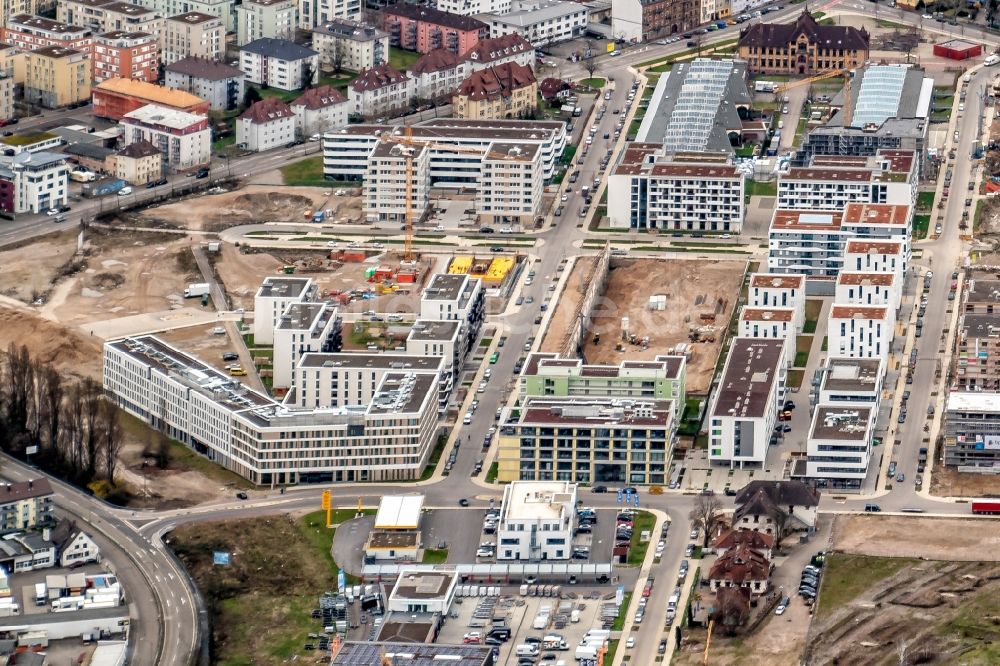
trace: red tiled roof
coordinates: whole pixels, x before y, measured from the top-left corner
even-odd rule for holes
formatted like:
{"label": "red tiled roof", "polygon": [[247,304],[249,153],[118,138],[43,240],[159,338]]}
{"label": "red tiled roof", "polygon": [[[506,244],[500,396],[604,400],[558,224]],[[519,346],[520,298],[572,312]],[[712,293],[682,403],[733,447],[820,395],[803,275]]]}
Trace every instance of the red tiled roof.
{"label": "red tiled roof", "polygon": [[750,548],[745,544],[739,544],[718,557],[711,567],[708,578],[712,580],[724,580],[738,586],[749,582],[766,580],[770,572],[770,563],[765,556]]}
{"label": "red tiled roof", "polygon": [[759,531],[744,529],[730,529],[721,534],[713,543],[714,548],[720,550],[727,550],[742,545],[754,550],[770,550],[774,545],[774,537]]}
{"label": "red tiled roof", "polygon": [[467,97],[471,100],[481,100],[510,95],[513,91],[534,84],[536,80],[530,68],[514,62],[509,62],[493,67],[489,67],[474,73],[461,84],[457,92],[460,96]]}
{"label": "red tiled roof", "polygon": [[521,53],[533,52],[534,48],[531,43],[519,34],[511,33],[500,37],[483,39],[461,56],[465,60],[471,60],[482,63],[486,63],[505,58]]}
{"label": "red tiled roof", "polygon": [[451,51],[445,48],[438,48],[427,53],[418,59],[409,70],[411,74],[421,74],[441,71],[455,68],[463,61],[460,57]]}
{"label": "red tiled roof", "polygon": [[757,23],[740,33],[739,47],[783,48],[797,40],[800,35],[805,35],[810,42],[822,48],[830,49],[865,50],[869,49],[869,36],[866,30],[849,26],[819,25],[806,8],[800,15],[796,21],[790,24]]}
{"label": "red tiled roof", "polygon": [[262,124],[283,118],[294,116],[293,112],[289,106],[277,98],[268,98],[256,102],[247,109],[240,117],[242,119],[248,119],[255,124]]}
{"label": "red tiled roof", "polygon": [[406,81],[408,77],[405,73],[399,72],[387,64],[383,64],[376,67],[363,70],[351,83],[351,88],[357,92],[362,92],[368,90],[374,90]]}
{"label": "red tiled roof", "polygon": [[290,106],[303,106],[307,109],[313,110],[332,106],[346,102],[347,98],[337,89],[329,85],[325,85],[314,88],[308,90],[292,102]]}

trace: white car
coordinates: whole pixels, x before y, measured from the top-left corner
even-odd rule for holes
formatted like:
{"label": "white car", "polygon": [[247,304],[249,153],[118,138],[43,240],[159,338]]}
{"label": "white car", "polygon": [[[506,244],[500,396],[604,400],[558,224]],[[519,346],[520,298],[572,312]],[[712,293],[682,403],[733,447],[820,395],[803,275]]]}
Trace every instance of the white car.
{"label": "white car", "polygon": [[698,537],[699,531],[696,527],[695,529],[692,529],[690,535],[690,539],[697,539]]}
{"label": "white car", "polygon": [[569,196],[568,193],[564,193],[561,198],[561,201],[564,202],[568,201]]}
{"label": "white car", "polygon": [[326,245],[326,246],[330,248],[334,248],[338,247],[339,243],[335,241],[328,241]]}
{"label": "white car", "polygon": [[472,414],[467,412],[463,419],[463,425],[467,425],[471,424],[472,418]]}
{"label": "white car", "polygon": [[493,557],[494,553],[492,549],[488,548],[481,548],[476,551],[476,556],[482,558],[488,558]]}
{"label": "white car", "polygon": [[491,368],[487,368],[484,372],[484,377],[486,380],[490,379],[490,378],[492,374],[492,370]]}
{"label": "white car", "polygon": [[775,615],[782,615],[785,611],[787,606],[783,603],[779,603],[775,610]]}
{"label": "white car", "polygon": [[501,228],[499,233],[504,234],[510,234],[514,233],[513,229],[510,227],[505,227]]}
{"label": "white car", "polygon": [[54,216],[59,214],[59,209],[55,208],[51,208],[46,211],[46,215],[49,216]]}
{"label": "white car", "polygon": [[380,249],[384,247],[384,244],[380,242],[373,242],[372,245],[373,248]]}
{"label": "white car", "polygon": [[933,18],[934,17],[930,14],[925,14],[920,18],[928,20],[932,20]]}
{"label": "white car", "polygon": [[441,232],[445,231],[445,227],[443,225],[439,224],[433,230],[437,232]]}
{"label": "white car", "polygon": [[630,636],[627,640],[626,643],[626,647],[627,649],[631,649],[635,647],[636,640],[634,636]]}

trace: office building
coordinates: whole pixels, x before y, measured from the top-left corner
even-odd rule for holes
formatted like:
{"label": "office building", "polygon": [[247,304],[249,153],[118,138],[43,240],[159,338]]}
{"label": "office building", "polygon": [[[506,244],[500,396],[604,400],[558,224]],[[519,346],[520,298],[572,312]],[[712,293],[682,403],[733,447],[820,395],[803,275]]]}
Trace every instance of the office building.
{"label": "office building", "polygon": [[189,171],[209,164],[211,160],[211,131],[207,117],[176,110],[154,104],[150,104],[124,115],[120,123],[123,130],[122,139],[125,146],[142,141],[147,141],[157,147],[163,155],[166,167],[173,171]]}
{"label": "office building", "polygon": [[125,78],[153,83],[158,79],[160,62],[159,49],[159,36],[143,32],[133,32],[114,31],[94,36],[91,60],[93,68],[93,84],[113,78]]}
{"label": "office building", "polygon": [[697,153],[673,154],[666,152],[660,144],[632,142],[623,152],[608,178],[608,215],[613,228],[740,232],[745,214],[745,176],[726,159],[713,155]]}
{"label": "office building", "polygon": [[676,433],[679,403],[672,400],[577,395],[560,397],[546,394],[540,396],[526,395],[516,413],[501,423],[499,433],[498,478],[501,482],[522,480],[561,481],[595,484],[665,484]]}
{"label": "office building", "polygon": [[498,543],[497,560],[537,561],[542,560],[565,560],[570,558],[576,508],[577,489],[574,483],[556,481],[542,482],[515,482],[505,485],[497,534]]}
{"label": "office building", "polygon": [[298,24],[297,15],[297,0],[246,0],[236,6],[236,21],[237,45],[241,47],[254,41],[263,39],[282,40],[289,40],[293,38]]}
{"label": "office building", "polygon": [[319,78],[319,56],[315,51],[287,40],[264,37],[241,46],[239,66],[244,73],[248,83],[265,85],[287,91],[302,89],[306,83],[305,77],[310,77],[308,82],[315,84]]}
{"label": "office building", "polygon": [[994,474],[1000,466],[1000,394],[979,389],[972,391],[952,391],[947,397],[944,432],[943,452],[945,465],[958,468],[959,472],[976,472]]}
{"label": "office building", "polygon": [[89,53],[59,46],[46,46],[24,54],[25,64],[24,100],[29,103],[52,109],[63,107],[88,100],[91,95],[91,64],[89,58]]}
{"label": "office building", "polygon": [[177,61],[165,67],[165,81],[168,88],[178,89],[192,94],[208,102],[210,109],[214,111],[231,111],[239,107],[244,99],[244,84],[245,76],[239,68],[221,62],[198,58],[189,57]]}
{"label": "office building", "polygon": [[225,30],[223,20],[216,16],[199,12],[189,12],[168,18],[164,21],[164,36],[163,61],[166,66],[189,57],[203,59],[210,61],[222,61],[225,49]]}
{"label": "office building", "polygon": [[356,20],[333,18],[312,29],[312,46],[319,54],[321,67],[326,71],[338,72],[344,70],[356,72],[376,67],[389,61],[389,34],[375,27]]}
{"label": "office building", "polygon": [[850,70],[858,68],[868,60],[870,36],[865,29],[839,25],[821,25],[808,10],[803,10],[794,23],[774,23],[756,22],[741,30],[738,45],[740,59],[747,62],[749,70],[755,74],[773,74],[795,76],[812,76],[834,70]]}
{"label": "office building", "polygon": [[709,416],[710,431],[708,445],[710,462],[735,468],[747,465],[764,465],[778,413],[784,401],[786,372],[785,341],[744,338],[735,338],[731,343],[718,387],[710,399]]}
{"label": "office building", "polygon": [[815,409],[807,441],[808,478],[825,479],[830,486],[847,488],[859,488],[867,474],[873,445],[876,409],[862,404],[820,404]]}
{"label": "office building", "polygon": [[270,277],[265,279],[255,295],[254,304],[253,332],[255,345],[274,345],[274,331],[284,314],[293,303],[314,301],[317,288],[311,278],[287,277]]}
{"label": "office building", "polygon": [[835,303],[830,310],[828,321],[828,348],[831,355],[855,358],[883,358],[889,354],[895,331],[895,316],[893,310],[886,306],[850,305]]}

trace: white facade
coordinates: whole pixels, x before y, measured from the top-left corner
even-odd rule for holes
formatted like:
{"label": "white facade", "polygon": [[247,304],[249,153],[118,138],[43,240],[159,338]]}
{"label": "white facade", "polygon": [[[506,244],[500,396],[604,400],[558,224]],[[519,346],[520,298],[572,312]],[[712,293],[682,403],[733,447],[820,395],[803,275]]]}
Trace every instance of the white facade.
{"label": "white facade", "polygon": [[510,62],[514,62],[525,67],[534,68],[536,64],[536,51],[531,43],[518,34],[512,33],[504,36],[482,39],[469,51],[463,56],[470,68],[467,74]]}
{"label": "white facade", "polygon": [[123,144],[127,146],[140,141],[148,141],[159,149],[171,169],[176,170],[187,170],[211,163],[211,131],[205,117],[153,104],[149,104],[127,114],[120,120]]}
{"label": "white facade", "polygon": [[[429,172],[429,149],[422,145],[413,146],[391,143],[383,143],[373,152],[363,184],[363,197],[362,210],[369,216],[377,216],[378,221],[405,221],[408,210],[418,220],[428,206],[430,185]],[[406,183],[408,173],[410,182]]]}
{"label": "white facade", "polygon": [[794,311],[793,320],[796,333],[801,333],[804,325],[806,293],[805,277],[803,275],[766,273],[753,273],[750,277],[750,281],[748,289],[748,305],[755,307],[767,307],[790,308]]}
{"label": "white facade", "polygon": [[841,304],[870,305],[884,305],[889,307],[890,311],[894,312],[899,308],[901,293],[901,280],[896,273],[884,272],[879,273],[867,272],[850,272],[843,269],[837,277],[834,303]]}
{"label": "white facade", "polygon": [[174,16],[193,11],[216,16],[223,20],[226,32],[235,31],[235,17],[234,0],[141,0],[140,4],[153,10],[161,16]]}
{"label": "white facade", "polygon": [[831,355],[859,358],[878,358],[887,357],[894,337],[895,320],[893,312],[888,306],[868,306],[835,304],[831,308],[828,320],[828,350]]}
{"label": "white facade", "polygon": [[768,272],[787,273],[816,277],[832,277],[838,274],[843,264],[844,245],[848,237],[841,227],[839,213],[826,211],[792,210],[777,209],[774,213],[768,235]]}
{"label": "white facade", "polygon": [[405,109],[414,97],[416,88],[414,79],[405,73],[401,76],[383,80],[377,85],[363,87],[359,85],[360,77],[353,82],[347,89],[351,112],[362,116],[369,117],[385,114],[390,114]]}
{"label": "white facade", "polygon": [[388,61],[389,53],[389,34],[361,22],[344,19],[335,19],[322,24],[312,29],[312,48],[319,53],[321,65],[325,68],[346,70],[356,72],[375,67]]}
{"label": "white facade", "polygon": [[873,204],[849,204],[845,209],[841,224],[843,231],[857,239],[899,241],[902,245],[904,261],[902,269],[905,273],[911,256],[911,229],[913,213],[913,207],[907,205]]}
{"label": "white facade", "polygon": [[322,352],[339,351],[340,327],[342,323],[336,309],[328,303],[307,303],[294,303],[289,306],[279,320],[273,334],[274,339],[272,380],[274,388],[288,388],[293,385],[294,369],[304,354],[312,352]]}
{"label": "white facade", "polygon": [[298,0],[298,12],[299,28],[307,31],[330,20],[337,19],[348,19],[357,20],[362,18],[364,7],[364,3],[360,0]]}
{"label": "white facade", "polygon": [[616,39],[620,38],[630,42],[638,42],[643,40],[643,10],[641,0],[615,0],[611,5],[611,24],[612,36]]}
{"label": "white facade", "polygon": [[539,146],[524,146],[508,144],[496,144],[483,157],[481,186],[476,193],[476,209],[481,221],[502,224],[520,224],[526,227],[534,223],[535,217],[539,214],[544,185]]}
{"label": "white facade", "polygon": [[608,214],[612,228],[654,229],[737,232],[741,230],[745,214],[745,185],[743,173],[727,163],[678,163],[657,144],[634,142],[608,177]]}
{"label": "white facade", "polygon": [[443,11],[466,16],[474,16],[480,14],[489,13],[504,14],[511,11],[512,0],[438,0],[435,4],[437,9]]}
{"label": "white facade", "polygon": [[301,137],[310,137],[316,134],[321,134],[348,125],[348,110],[349,104],[346,100],[338,101],[329,98],[327,103],[314,105],[300,98],[291,103],[291,107],[296,119],[296,126]]}
{"label": "white facade", "polygon": [[436,321],[419,319],[414,322],[411,330],[406,340],[406,353],[416,356],[441,357],[445,360],[442,370],[445,374],[450,374],[453,382],[457,380],[463,366],[467,351],[466,347],[463,343],[463,334],[465,329],[461,323],[455,320],[445,321]]}
{"label": "white facade", "polygon": [[479,279],[464,275],[436,274],[428,285],[421,297],[421,318],[441,321],[448,320],[469,321],[475,317],[477,305],[482,296],[482,285]]}
{"label": "white facade", "polygon": [[869,203],[911,205],[915,202],[915,188],[907,181],[882,180],[880,172],[864,169],[810,168],[791,168],[788,173],[779,177],[777,195],[777,208],[789,209],[843,211],[849,203]]}
{"label": "white facade", "polygon": [[14,207],[13,213],[39,213],[56,206],[66,205],[68,198],[68,170],[65,155],[47,152],[30,152],[24,151],[13,156],[0,158],[0,177],[13,183],[14,193],[13,201]]}
{"label": "white facade", "polygon": [[745,306],[740,313],[738,336],[744,338],[777,339],[786,341],[784,352],[786,366],[791,366],[794,361],[796,350],[796,342],[795,337],[797,332],[795,320],[796,312],[793,308],[785,307],[757,307]]}
{"label": "white facade", "polygon": [[720,383],[712,397],[709,412],[709,461],[714,464],[725,464],[733,468],[747,464],[762,465],[765,461],[770,440],[780,407],[784,399],[786,370],[785,341],[744,338],[735,338],[731,344]]}
{"label": "white facade", "polygon": [[890,272],[902,275],[906,267],[906,257],[904,244],[900,241],[848,240],[844,249],[843,262],[843,269],[847,271],[862,272]]}
{"label": "white facade", "polygon": [[827,359],[825,367],[818,369],[822,372],[816,404],[866,404],[872,406],[876,414],[879,406],[886,373],[886,360],[882,358],[863,359],[832,356]]}
{"label": "white facade", "polygon": [[534,482],[515,481],[505,486],[497,535],[497,561],[512,560],[528,561],[569,559],[572,551],[572,540],[576,511],[577,485],[563,481]]}
{"label": "white facade", "polygon": [[283,277],[270,277],[265,279],[254,298],[254,311],[253,332],[255,345],[274,345],[274,331],[283,315],[293,303],[310,302],[315,298],[316,287],[311,278]]}
{"label": "white facade", "polygon": [[274,117],[263,120],[258,120],[252,117],[241,117],[237,119],[236,128],[236,143],[247,150],[259,152],[287,146],[296,139],[296,116],[290,111],[286,114],[275,114]]}
{"label": "white facade", "polygon": [[316,53],[296,55],[288,58],[272,55],[265,55],[241,48],[239,66],[246,76],[246,81],[250,83],[263,84],[286,91],[297,90],[304,86],[303,76],[306,70],[311,71],[313,76],[313,84],[319,80],[319,57]]}
{"label": "white facade", "polygon": [[863,480],[866,476],[872,449],[876,411],[872,407],[858,404],[819,404],[815,409],[807,443],[807,475],[814,478]]}
{"label": "white facade", "polygon": [[305,352],[300,358],[295,370],[294,388],[294,407],[305,409],[325,409],[366,405],[372,401],[386,376],[400,371],[426,373],[434,376],[433,390],[435,397],[435,410],[441,410],[446,402],[451,388],[450,377],[443,372],[445,365],[442,357],[420,357],[402,353],[323,353]]}
{"label": "white facade", "polygon": [[236,19],[237,45],[241,46],[260,38],[292,39],[298,23],[297,14],[298,9],[296,0],[245,0],[235,7]]}
{"label": "white facade", "polygon": [[584,4],[568,0],[512,0],[510,11],[484,13],[476,17],[489,26],[491,39],[511,34],[519,34],[536,47],[540,47],[578,38],[583,35],[588,26],[590,10]]}
{"label": "white facade", "polygon": [[59,565],[63,567],[67,567],[77,562],[99,562],[101,558],[99,547],[87,533],[79,530],[73,532],[67,542],[61,545],[59,551]]}

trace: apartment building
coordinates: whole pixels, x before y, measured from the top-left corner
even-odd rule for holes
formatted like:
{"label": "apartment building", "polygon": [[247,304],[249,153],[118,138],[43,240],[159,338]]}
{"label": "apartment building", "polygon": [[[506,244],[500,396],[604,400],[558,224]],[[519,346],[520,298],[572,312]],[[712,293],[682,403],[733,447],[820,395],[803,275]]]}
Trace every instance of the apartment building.
{"label": "apartment building", "polygon": [[805,318],[805,307],[806,295],[805,276],[799,274],[765,273],[751,273],[748,288],[748,306],[769,308],[767,307],[788,308],[793,310],[793,322],[795,330],[801,334]]}
{"label": "apartment building", "polygon": [[[521,396],[570,397],[604,397],[616,400],[638,400],[673,401],[675,408],[683,408],[686,400],[686,357],[682,355],[659,355],[652,360],[636,361],[623,360],[618,366],[589,364],[578,358],[563,358],[554,353],[535,352],[528,355],[519,378]],[[675,417],[679,419],[681,415],[677,413]]]}
{"label": "apartment building", "polygon": [[969,392],[983,392],[1000,393],[1000,313],[980,314],[967,312],[960,315],[957,330],[953,390]]}
{"label": "apartment building", "polygon": [[489,13],[504,14],[511,11],[512,4],[512,0],[439,0],[435,3],[436,9],[454,14],[468,16],[475,16]]}
{"label": "apartment building", "polygon": [[915,160],[910,151],[894,151],[896,158],[881,154],[868,158],[814,157],[811,167],[793,167],[779,177],[777,195],[777,207],[786,209],[825,210],[843,212],[849,203],[867,203],[901,205],[913,207],[916,201],[916,171]]}
{"label": "apartment building", "polygon": [[947,397],[943,453],[945,465],[958,468],[961,472],[995,473],[1000,464],[1000,397],[996,392],[976,390],[972,391],[951,391]]}
{"label": "apartment building", "polygon": [[466,53],[476,45],[479,40],[489,36],[489,27],[481,21],[472,17],[454,14],[427,6],[400,2],[383,8],[381,12],[381,29],[390,34],[390,45],[424,54],[439,48],[445,48],[457,54]]}
{"label": "apartment building", "polygon": [[348,95],[351,113],[367,117],[382,115],[394,115],[409,107],[414,95],[414,80],[405,73],[398,71],[385,63],[376,67],[362,71],[348,86]]}
{"label": "apartment building", "polygon": [[461,58],[469,64],[469,71],[474,71],[513,62],[525,67],[534,67],[536,60],[536,50],[532,44],[519,34],[512,33],[506,35],[481,39],[470,49],[461,54]]}
{"label": "apartment building", "polygon": [[460,85],[453,96],[453,112],[456,117],[474,119],[515,118],[528,117],[534,114],[537,106],[538,84],[530,67],[525,67],[513,62],[472,72]]}
{"label": "apartment building", "polygon": [[620,0],[611,4],[611,33],[616,39],[620,38],[633,43],[650,40],[691,30],[698,26],[700,21],[700,2],[693,0]]}
{"label": "apartment building", "polygon": [[293,303],[314,301],[317,288],[311,278],[283,277],[270,277],[265,279],[255,295],[253,325],[254,342],[258,345],[274,345],[274,331],[283,315]]}
{"label": "apartment building", "polygon": [[769,340],[737,337],[732,341],[725,363],[721,380],[711,399],[709,411],[709,461],[713,464],[727,465],[731,468],[764,464],[779,410],[784,401],[786,373],[785,340]]}
{"label": "apartment building", "polygon": [[[448,118],[440,118],[422,122],[411,126],[414,142],[434,144],[430,159],[430,176],[432,185],[478,188],[482,179],[482,157],[494,142],[540,146],[543,179],[547,182],[553,177],[558,161],[567,143],[566,124],[561,121],[496,120],[483,121]],[[353,124],[324,136],[323,144],[324,160],[324,174],[330,179],[360,181],[366,173],[371,153],[386,135],[394,131],[394,126],[378,124]]]}
{"label": "apartment building", "polygon": [[412,480],[420,477],[438,433],[437,373],[400,370],[385,372],[367,405],[320,409],[304,409],[279,403],[240,384],[231,377],[151,336],[106,343],[104,351],[104,388],[110,399],[124,410],[252,482],[259,485],[369,481]]}
{"label": "apartment building", "polygon": [[242,113],[236,122],[236,139],[237,145],[247,150],[259,152],[290,145],[297,137],[296,128],[297,124],[295,114],[289,106],[277,98],[267,98],[255,102]]}
{"label": "apartment building", "polygon": [[3,41],[13,47],[18,52],[26,53],[43,47],[54,46],[90,54],[93,43],[93,33],[91,29],[29,14],[18,14],[7,18],[2,32]]}
{"label": "apartment building", "polygon": [[299,28],[303,30],[308,31],[329,21],[339,19],[362,20],[366,6],[361,0],[299,0],[298,6]]}
{"label": "apartment building", "polygon": [[796,336],[797,332],[795,324],[796,312],[792,307],[758,307],[744,306],[740,312],[737,335],[742,338],[777,339],[785,341],[784,358],[786,366],[791,367],[795,359],[796,351]]}
{"label": "apartment building", "polygon": [[216,16],[199,12],[189,12],[168,18],[164,21],[164,36],[163,63],[169,65],[189,57],[218,61],[222,60],[225,48],[225,30],[223,20]]}
{"label": "apartment building", "polygon": [[889,354],[894,337],[895,317],[893,310],[886,306],[850,305],[835,303],[830,310],[828,321],[828,348],[831,355],[859,358],[874,358],[885,357]]}
{"label": "apartment building", "polygon": [[341,333],[342,320],[336,308],[327,303],[311,302],[292,303],[280,317],[273,333],[273,386],[277,389],[287,389],[293,387],[296,367],[302,357],[308,353],[322,353],[339,352],[342,346]]}
{"label": "apartment building", "polygon": [[244,99],[244,84],[245,76],[239,68],[221,62],[200,58],[189,57],[177,61],[165,67],[165,82],[167,87],[190,93],[206,101],[212,111],[230,111],[239,107]]}
{"label": "apartment building", "polygon": [[856,272],[888,272],[903,275],[908,265],[907,245],[903,241],[893,240],[880,240],[850,239],[845,242],[842,266],[844,270]]}
{"label": "apartment building", "polygon": [[510,11],[482,13],[476,16],[488,25],[490,38],[500,37],[511,34],[519,35],[538,48],[581,37],[588,27],[590,16],[590,9],[584,4],[568,0],[510,0]]}
{"label": "apartment building", "polygon": [[973,270],[966,271],[962,308],[962,312],[968,314],[974,313],[979,314],[1000,314],[1000,282],[995,273],[988,270]]}
{"label": "apartment building", "polygon": [[324,70],[338,72],[344,70],[356,72],[376,67],[388,62],[389,52],[389,34],[373,26],[347,18],[332,18],[312,29],[312,47],[319,52],[321,66]]}
{"label": "apartment building", "polygon": [[24,91],[24,101],[51,109],[59,108],[85,101],[91,97],[91,65],[86,52],[59,46],[48,46],[36,49],[24,55],[25,70]]}
{"label": "apartment building", "polygon": [[337,89],[328,85],[307,89],[303,94],[293,101],[290,106],[296,118],[297,131],[301,137],[310,137],[346,126],[348,122],[349,102],[345,96]]}
{"label": "apartment building", "polygon": [[840,213],[809,210],[791,210],[778,208],[773,214],[768,234],[768,270],[776,273],[795,274],[811,277],[835,277],[841,269],[844,261],[844,248],[848,235],[842,230]]}
{"label": "apartment building", "polygon": [[264,37],[243,45],[240,50],[240,69],[244,72],[247,82],[264,85],[288,91],[301,89],[306,82],[305,77],[310,77],[311,83],[315,84],[319,78],[319,56],[315,51],[287,40]]}
{"label": "apartment building", "polygon": [[524,229],[533,225],[540,212],[544,183],[541,166],[541,157],[538,145],[525,146],[512,144],[494,143],[484,155],[482,161],[482,179],[476,193],[476,210],[481,222],[503,225],[521,225]]}
{"label": "apartment building", "polygon": [[414,222],[422,216],[429,203],[429,163],[430,149],[423,145],[408,146],[388,141],[379,144],[371,154],[368,171],[363,183],[363,210],[370,219],[375,218],[379,221],[405,222],[408,214],[414,215]]}
{"label": "apartment building", "polygon": [[418,98],[440,101],[450,100],[455,91],[467,77],[471,69],[470,63],[447,49],[441,48],[432,51],[422,56],[408,69],[408,73],[414,80],[414,96]]}
{"label": "apartment building", "polygon": [[236,19],[237,45],[241,47],[254,41],[266,38],[272,39],[289,40],[293,38],[298,23],[297,16],[297,0],[244,0],[244,2],[235,6]]}
{"label": "apartment building", "polygon": [[119,178],[134,186],[143,186],[151,182],[159,181],[164,176],[163,163],[163,155],[158,148],[148,141],[139,141],[126,146],[114,155],[114,177]]}
{"label": "apartment building", "polygon": [[81,26],[98,33],[117,31],[128,32],[143,32],[159,36],[161,34],[162,20],[155,10],[141,5],[115,0],[59,0],[57,7],[57,19],[62,22]]}
{"label": "apartment building", "polygon": [[839,405],[849,405],[858,403],[870,405],[877,414],[884,385],[887,364],[885,358],[855,358],[832,356],[827,359],[825,365],[818,368],[813,381],[812,404]]}
{"label": "apartment building", "polygon": [[68,178],[67,155],[43,151],[34,152],[24,151],[11,156],[5,155],[0,158],[0,210],[10,214],[29,213],[42,213],[53,207],[66,205],[68,201]]}
{"label": "apartment building", "polygon": [[485,319],[485,290],[480,279],[464,275],[434,274],[421,296],[421,309],[419,321],[457,321],[460,327],[459,334],[459,358],[464,360],[474,349],[478,339],[478,335]]}
{"label": "apartment building", "polygon": [[842,270],[837,277],[834,302],[838,304],[867,305],[883,305],[888,307],[891,312],[895,313],[901,303],[902,287],[902,279],[896,272],[854,272]]}
{"label": "apartment building", "polygon": [[860,67],[868,60],[870,38],[867,30],[850,26],[832,25],[822,25],[805,9],[793,23],[784,24],[757,22],[740,31],[738,46],[740,58],[748,62],[750,68],[754,73],[810,76],[834,70],[852,70]]}
{"label": "apartment building", "polygon": [[14,117],[14,80],[12,76],[8,75],[0,74],[0,120],[8,120]]}
{"label": "apartment building", "polygon": [[844,488],[859,488],[867,474],[873,444],[876,412],[872,407],[860,404],[842,404],[826,405],[820,404],[815,409],[807,441],[807,474],[810,478],[826,480],[828,485]]}
{"label": "apartment building", "polygon": [[236,20],[235,0],[142,0],[143,5],[153,10],[161,16],[169,17],[191,12],[196,12],[215,16],[223,21],[224,28],[227,33],[236,31]]}
{"label": "apartment building", "polygon": [[857,239],[898,241],[902,244],[904,259],[902,267],[903,273],[907,270],[911,254],[911,228],[914,206],[902,204],[851,203],[846,206],[841,221],[842,230]]}
{"label": "apartment building", "polygon": [[166,167],[172,171],[189,171],[209,164],[211,160],[211,131],[207,117],[151,104],[126,114],[120,122],[122,129],[122,141],[125,146],[141,141],[147,141],[157,147],[163,155]]}
{"label": "apartment building", "polygon": [[125,78],[153,83],[158,80],[160,62],[158,36],[143,32],[112,31],[94,36],[91,60],[93,68],[93,83],[96,84],[112,78]]}
{"label": "apartment building", "polygon": [[0,486],[0,531],[7,532],[22,530],[38,529],[56,524],[54,512],[54,494],[50,483],[47,478],[42,477],[26,481],[9,483]]}
{"label": "apartment building", "polygon": [[608,215],[613,228],[740,232],[745,216],[745,176],[724,158],[703,154],[672,154],[666,152],[660,143],[629,143],[608,177]]}
{"label": "apartment building", "polygon": [[528,561],[551,560],[566,560],[570,558],[576,512],[577,490],[575,484],[564,482],[512,482],[505,487],[501,505],[497,539],[498,546],[496,556],[499,561],[509,560]]}
{"label": "apartment building", "polygon": [[457,382],[466,357],[471,350],[468,344],[463,323],[456,320],[439,321],[426,319],[419,319],[414,322],[406,339],[405,348],[407,353],[415,356],[440,357],[445,361],[442,370],[445,375],[451,377],[452,385]]}
{"label": "apartment building", "polygon": [[210,106],[207,101],[187,92],[145,82],[122,78],[112,78],[95,85],[93,89],[93,112],[95,116],[112,120],[121,120],[126,114],[151,104],[169,108],[197,115],[207,115]]}

